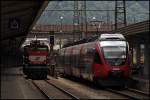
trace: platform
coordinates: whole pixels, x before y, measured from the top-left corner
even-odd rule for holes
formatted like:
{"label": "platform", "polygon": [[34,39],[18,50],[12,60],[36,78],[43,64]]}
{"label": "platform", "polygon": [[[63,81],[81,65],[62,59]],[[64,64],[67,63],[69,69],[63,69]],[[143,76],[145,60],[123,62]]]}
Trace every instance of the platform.
{"label": "platform", "polygon": [[20,68],[16,68],[17,67],[13,68],[1,68],[1,97],[0,99],[44,99],[44,97],[36,88],[35,86],[34,88],[33,84],[31,84],[21,75],[23,75],[20,70]]}
{"label": "platform", "polygon": [[139,75],[133,75],[130,80],[129,87],[142,91],[148,94],[149,94],[149,78],[148,77],[144,77]]}

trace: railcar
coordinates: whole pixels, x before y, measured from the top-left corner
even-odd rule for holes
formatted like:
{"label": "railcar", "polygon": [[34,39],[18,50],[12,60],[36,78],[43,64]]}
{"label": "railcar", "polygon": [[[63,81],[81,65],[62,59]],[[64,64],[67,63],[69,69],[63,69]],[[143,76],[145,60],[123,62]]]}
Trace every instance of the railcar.
{"label": "railcar", "polygon": [[49,58],[48,60],[49,56],[49,46],[47,44],[43,43],[42,43],[38,40],[33,40],[35,41],[31,41],[29,45],[24,46],[23,55],[23,73],[28,76],[32,78],[46,78],[48,73],[48,68],[49,60],[48,62]]}
{"label": "railcar", "polygon": [[121,34],[115,33],[117,34],[101,34],[98,38],[98,36],[88,39],[84,39],[76,42],[75,43],[64,46],[59,52],[59,66],[63,67],[64,69],[62,73],[65,75],[74,76],[79,78],[84,79],[91,81],[93,81],[103,86],[120,86],[124,87],[126,84],[127,79],[129,78],[130,66],[129,51],[129,47],[128,43],[123,35]]}

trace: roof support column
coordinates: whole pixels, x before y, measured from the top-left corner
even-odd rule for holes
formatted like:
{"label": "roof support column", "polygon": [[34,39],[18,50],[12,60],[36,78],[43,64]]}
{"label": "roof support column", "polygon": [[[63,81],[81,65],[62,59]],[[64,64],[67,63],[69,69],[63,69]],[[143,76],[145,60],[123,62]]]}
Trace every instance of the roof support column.
{"label": "roof support column", "polygon": [[[150,51],[149,40],[149,36],[145,36],[147,37],[144,45],[145,45],[144,56],[145,56],[144,59],[144,72],[143,72],[146,77],[149,77],[149,69],[150,65],[149,67],[149,61]],[[147,35],[148,35],[148,34],[147,33]]]}

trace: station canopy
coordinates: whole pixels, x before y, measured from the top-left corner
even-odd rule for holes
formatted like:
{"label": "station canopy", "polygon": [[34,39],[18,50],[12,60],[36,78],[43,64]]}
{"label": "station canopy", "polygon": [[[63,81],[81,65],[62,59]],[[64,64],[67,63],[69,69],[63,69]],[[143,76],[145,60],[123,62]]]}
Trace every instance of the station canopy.
{"label": "station canopy", "polygon": [[6,0],[8,1],[2,0],[1,3],[1,37],[0,35],[1,42],[1,46],[3,51],[8,51],[6,50],[10,49],[11,45],[13,45],[13,41],[15,41],[14,43],[18,49],[22,43],[31,29],[32,29],[35,24],[40,16],[42,12],[45,8],[47,5],[49,1],[39,0],[41,1],[29,1],[23,0],[25,1],[21,1],[15,0],[17,1],[11,0]]}

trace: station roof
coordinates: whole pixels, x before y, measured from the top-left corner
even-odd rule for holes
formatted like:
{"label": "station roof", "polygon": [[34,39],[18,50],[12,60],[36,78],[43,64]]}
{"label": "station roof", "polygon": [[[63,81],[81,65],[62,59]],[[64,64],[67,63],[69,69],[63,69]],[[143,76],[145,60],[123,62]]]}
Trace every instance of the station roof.
{"label": "station roof", "polygon": [[1,45],[3,48],[4,49],[9,49],[10,46],[9,41],[15,39],[16,39],[16,44],[19,48],[20,45],[23,41],[27,35],[28,33],[33,27],[47,5],[49,1],[44,0],[34,1],[36,0],[27,1],[25,0],[21,1],[15,0],[17,1],[12,0],[14,1],[9,0],[7,1],[2,0],[1,3],[1,35],[0,39],[1,41]]}
{"label": "station roof", "polygon": [[121,33],[125,35],[135,35],[139,33],[142,33],[149,32],[149,22],[150,20],[146,20],[146,21],[141,22],[129,25],[125,27],[120,28],[116,30],[111,31],[114,32],[116,32]]}

